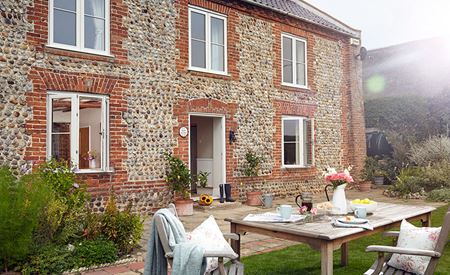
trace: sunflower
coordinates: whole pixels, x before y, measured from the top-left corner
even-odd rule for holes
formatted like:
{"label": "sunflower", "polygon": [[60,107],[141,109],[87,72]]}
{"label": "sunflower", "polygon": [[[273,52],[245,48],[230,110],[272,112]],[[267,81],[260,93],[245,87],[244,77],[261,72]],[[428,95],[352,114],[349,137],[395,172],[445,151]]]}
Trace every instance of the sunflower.
{"label": "sunflower", "polygon": [[207,205],[211,205],[213,201],[213,198],[210,196],[209,196],[205,199],[204,203]]}
{"label": "sunflower", "polygon": [[205,194],[202,194],[200,197],[200,201],[203,203],[205,203],[206,200],[209,196]]}

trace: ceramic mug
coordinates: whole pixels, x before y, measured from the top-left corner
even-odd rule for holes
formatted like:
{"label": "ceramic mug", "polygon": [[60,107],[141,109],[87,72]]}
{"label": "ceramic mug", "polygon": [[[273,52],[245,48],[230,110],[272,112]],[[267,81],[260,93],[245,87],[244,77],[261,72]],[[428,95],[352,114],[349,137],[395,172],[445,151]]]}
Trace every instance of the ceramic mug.
{"label": "ceramic mug", "polygon": [[358,218],[366,218],[367,214],[367,209],[364,207],[356,207],[356,209],[354,211],[355,216]]}
{"label": "ceramic mug", "polygon": [[277,206],[277,211],[283,219],[289,219],[291,217],[292,211],[292,206],[290,205],[282,205],[278,207]]}

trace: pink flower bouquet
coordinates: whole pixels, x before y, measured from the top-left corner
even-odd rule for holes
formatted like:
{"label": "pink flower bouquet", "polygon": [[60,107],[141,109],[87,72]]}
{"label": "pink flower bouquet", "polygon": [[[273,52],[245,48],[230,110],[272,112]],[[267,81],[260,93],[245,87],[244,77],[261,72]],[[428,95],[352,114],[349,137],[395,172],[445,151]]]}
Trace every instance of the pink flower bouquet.
{"label": "pink flower bouquet", "polygon": [[334,168],[328,168],[326,172],[324,174],[325,181],[330,182],[333,186],[335,188],[340,185],[355,182],[350,174],[351,167],[350,167],[341,172],[337,172]]}

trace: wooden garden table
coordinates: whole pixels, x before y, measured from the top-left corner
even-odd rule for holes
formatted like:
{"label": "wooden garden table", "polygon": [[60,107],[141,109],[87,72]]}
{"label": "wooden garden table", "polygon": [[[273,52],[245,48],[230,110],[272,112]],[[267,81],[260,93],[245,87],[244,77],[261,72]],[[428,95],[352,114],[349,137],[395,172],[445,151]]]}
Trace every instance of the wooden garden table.
{"label": "wooden garden table", "polygon": [[[247,232],[251,232],[272,237],[301,242],[307,244],[312,248],[321,252],[321,274],[325,275],[329,275],[333,274],[333,251],[341,248],[341,265],[348,265],[348,242],[354,240],[381,232],[400,225],[401,221],[404,219],[411,221],[418,220],[422,221],[422,226],[430,226],[431,220],[431,213],[435,208],[428,206],[423,206],[403,205],[387,203],[378,203],[378,207],[374,214],[368,216],[368,219],[375,229],[372,231],[359,228],[341,228],[333,227],[330,221],[321,221],[309,223],[272,223],[250,222],[243,221],[243,218],[236,219],[232,218],[226,218],[225,220],[231,223],[231,232],[242,235]],[[232,247],[236,253],[240,255],[240,239],[238,240],[232,240]]]}

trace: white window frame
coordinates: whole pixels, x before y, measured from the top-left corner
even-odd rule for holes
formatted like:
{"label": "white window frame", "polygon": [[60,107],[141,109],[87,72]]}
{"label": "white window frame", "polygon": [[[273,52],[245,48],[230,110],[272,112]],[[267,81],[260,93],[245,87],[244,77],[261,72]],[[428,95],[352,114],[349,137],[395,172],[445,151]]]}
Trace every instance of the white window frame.
{"label": "white window frame", "polygon": [[[295,36],[288,34],[283,33],[281,36],[281,75],[282,85],[292,87],[299,88],[303,88],[307,89],[308,87],[308,71],[307,48],[307,41],[306,39]],[[283,65],[284,57],[283,55],[284,51],[283,52],[284,46],[284,39],[285,37],[291,39],[292,39],[292,49],[293,77],[293,83],[284,82],[284,70]],[[297,61],[296,50],[295,46],[297,41],[303,42],[305,46],[304,56],[305,64],[305,84],[303,85],[299,84],[295,84],[297,83],[297,65],[296,67]]]}
{"label": "white window frame", "polygon": [[[281,131],[282,158],[281,159],[282,164],[282,168],[307,168],[313,166],[315,161],[314,154],[314,120],[306,117],[296,116],[282,116]],[[298,159],[299,157],[299,164],[285,164],[284,161],[285,150],[284,149],[284,122],[288,120],[297,120],[298,124],[299,134],[298,132],[299,140],[299,145],[301,146],[299,154]],[[311,153],[312,163],[307,165],[305,158],[305,153],[304,155],[305,150],[304,145],[305,147],[304,136],[305,131],[304,126],[304,121],[309,120],[311,121],[311,138],[312,142],[311,147]]]}
{"label": "white window frame", "polygon": [[54,0],[49,0],[48,17],[48,42],[47,47],[57,48],[65,50],[74,51],[92,54],[101,55],[112,57],[110,53],[110,0],[105,0],[105,51],[100,50],[92,49],[84,47],[84,0],[76,0],[76,46],[64,44],[53,42],[54,10]]}
{"label": "white window frame", "polygon": [[[216,13],[209,10],[189,5],[188,13],[188,26],[189,40],[188,44],[189,66],[188,70],[197,71],[211,73],[222,75],[228,75],[227,48],[227,16],[223,14]],[[193,12],[203,14],[205,17],[205,44],[206,42],[205,48],[206,54],[205,58],[206,64],[206,68],[196,67],[192,65],[191,50],[191,13]],[[211,25],[211,17],[219,19],[224,21],[224,71],[215,70],[211,69],[211,33],[210,29]]]}
{"label": "white window frame", "polygon": [[[52,154],[51,150],[52,146],[52,121],[53,119],[52,100],[60,98],[71,98],[71,124],[70,129],[71,159],[72,167],[75,168],[77,173],[89,173],[108,172],[113,170],[109,166],[109,97],[106,95],[96,95],[84,93],[61,92],[57,91],[49,91],[47,94],[47,127],[46,125],[47,135],[46,144],[47,160],[52,159]],[[80,130],[79,121],[79,97],[88,98],[101,99],[101,108],[102,112],[101,123],[101,150],[100,154],[101,158],[101,165],[100,169],[79,169],[79,128]]]}

